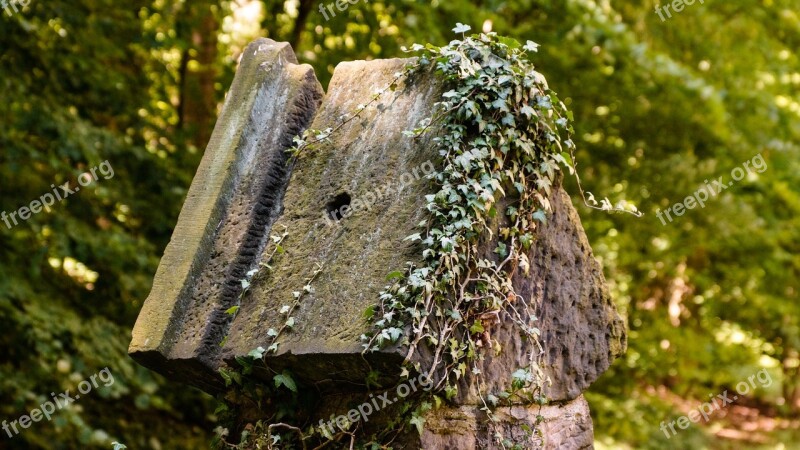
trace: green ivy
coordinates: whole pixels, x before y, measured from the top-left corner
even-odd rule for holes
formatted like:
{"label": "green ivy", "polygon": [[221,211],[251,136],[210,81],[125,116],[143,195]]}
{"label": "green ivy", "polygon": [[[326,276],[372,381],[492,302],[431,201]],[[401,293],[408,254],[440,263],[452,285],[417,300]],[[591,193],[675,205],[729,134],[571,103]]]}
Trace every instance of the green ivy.
{"label": "green ivy", "polygon": [[[480,363],[484,350],[501,351],[500,343],[492,341],[492,331],[501,321],[510,320],[533,343],[527,366],[508,376],[513,378],[509,391],[498,393],[480,393],[487,413],[502,399],[529,398],[542,402],[541,391],[545,378],[540,361],[542,351],[531,305],[515,291],[512,280],[516,274],[529,275],[530,265],[528,255],[538,228],[546,221],[551,208],[548,198],[561,168],[572,170],[571,114],[528,59],[539,46],[530,40],[524,45],[491,32],[462,38],[442,47],[414,45],[410,51],[420,54],[412,72],[434,71],[448,89],[435,105],[435,116],[421,120],[418,127],[406,135],[415,138],[434,129],[438,134],[433,140],[442,162],[435,178],[436,192],[426,196],[428,219],[419,224],[423,230],[405,239],[421,243],[423,262],[420,266],[409,264],[405,272],[381,293],[374,334],[364,337],[366,351],[376,351],[385,346],[401,343],[409,348],[405,362],[417,371],[425,370],[412,358],[420,345],[428,346],[434,356],[426,373],[450,399],[458,393],[458,381],[470,371],[481,381]],[[496,237],[498,243],[489,256],[484,250]],[[460,24],[453,31],[467,33],[470,27]],[[497,440],[506,448],[507,440],[498,434]],[[410,336],[404,330],[414,330]]]}

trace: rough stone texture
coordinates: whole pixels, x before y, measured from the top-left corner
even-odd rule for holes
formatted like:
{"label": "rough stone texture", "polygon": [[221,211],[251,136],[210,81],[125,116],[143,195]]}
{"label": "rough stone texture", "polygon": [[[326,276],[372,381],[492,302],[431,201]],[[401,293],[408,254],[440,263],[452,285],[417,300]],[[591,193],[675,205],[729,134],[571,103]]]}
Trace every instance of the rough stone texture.
{"label": "rough stone texture", "polygon": [[[530,302],[532,312],[539,320],[534,324],[541,332],[540,340],[544,349],[544,356],[539,360],[549,381],[543,392],[550,401],[567,401],[575,399],[595,381],[626,348],[627,340],[625,327],[608,292],[601,267],[594,257],[576,211],[562,188],[556,186],[550,199],[553,210],[544,226],[538,230],[537,241],[528,254],[532,266],[528,277],[518,272],[513,280],[517,293]],[[527,339],[521,336],[518,327],[502,316],[500,325],[491,330],[492,339],[501,343],[503,351],[499,356],[488,351],[485,361],[480,365],[485,383],[480,389],[485,392],[502,392],[510,384],[510,374],[519,368],[527,366],[527,354],[536,350]],[[477,381],[468,375],[463,383],[458,402],[464,404],[479,404]],[[496,247],[496,241],[486,245],[485,258],[497,257],[490,252]]]}
{"label": "rough stone texture", "polygon": [[[406,261],[419,259],[415,247],[402,239],[415,232],[415,227],[424,217],[423,198],[432,188],[419,167],[434,156],[427,138],[415,141],[402,136],[402,131],[413,128],[418,120],[428,114],[438,91],[435,83],[421,83],[422,88],[406,91],[403,87],[383,95],[375,106],[337,131],[330,142],[308,149],[296,165],[285,197],[283,214],[272,229],[277,234],[285,227],[290,231],[283,245],[285,252],[269,264],[274,268],[271,276],[256,279],[233,324],[224,352],[226,360],[245,354],[257,346],[269,347],[268,329],[280,329],[285,319],[279,312],[282,306],[294,304],[292,292],[301,291],[318,264],[325,269],[312,284],[314,292],[304,296],[299,308],[294,313],[296,327],[280,337],[278,354],[268,356],[269,364],[279,370],[289,367],[303,382],[333,384],[334,391],[345,385],[363,385],[369,367],[362,356],[361,334],[370,329],[361,317],[365,310],[376,303],[388,273],[403,267]],[[311,127],[316,130],[336,126],[343,114],[352,113],[376,91],[385,88],[408,61],[397,59],[379,61],[342,63],[337,67],[322,106]],[[327,204],[346,193],[353,205],[377,190],[383,194],[368,210],[364,208],[334,223],[324,217]],[[391,349],[384,352],[366,355],[366,361],[382,373],[395,374],[405,354],[402,349]],[[400,190],[401,179],[409,183]],[[263,260],[273,249],[267,247]]]}
{"label": "rough stone texture", "polygon": [[[581,396],[571,402],[561,405],[500,407],[494,411],[501,423],[500,427],[504,435],[529,449],[593,449],[593,435],[592,422],[588,405],[585,398]],[[435,449],[441,450],[499,449],[503,448],[494,443],[490,432],[487,428],[485,415],[473,405],[439,410],[427,417],[425,430],[416,442],[407,443],[407,448]],[[532,429],[538,429],[542,434],[531,436],[522,429],[523,423]],[[535,426],[537,414],[543,416],[545,421]]]}
{"label": "rough stone texture", "polygon": [[563,190],[557,189],[553,203],[553,214],[544,228],[532,262],[536,268],[530,277],[522,280],[522,290],[532,289],[534,297],[544,298],[537,311],[541,324],[542,338],[546,351],[546,372],[553,383],[544,390],[549,399],[560,401],[574,399],[607,370],[611,363],[625,352],[627,344],[627,335],[624,322],[618,314],[611,298],[600,266],[594,257],[577,213]]}
{"label": "rough stone texture", "polygon": [[[401,135],[429,113],[443,90],[434,78],[421,78],[387,93],[357,119],[344,124],[328,141],[308,148],[295,165],[288,166],[285,151],[306,126],[317,129],[339,126],[343,114],[354,112],[359,104],[367,104],[375,91],[387,87],[408,60],[359,61],[339,64],[319,109],[322,91],[309,66],[298,66],[289,46],[259,39],[247,49],[228,98],[155,279],[153,289],[137,321],[130,353],[143,365],[213,393],[222,389],[216,368],[257,347],[271,345],[268,329],[280,329],[286,318],[279,310],[294,303],[293,291],[300,292],[318,267],[323,267],[293,314],[295,327],[280,336],[278,352],[265,357],[271,371],[290,370],[299,383],[313,387],[315,406],[305,413],[311,423],[344,413],[366,399],[365,377],[370,368],[386,376],[379,383],[390,387],[407,350],[398,347],[363,356],[360,335],[370,329],[361,314],[377,301],[387,274],[419,259],[419,249],[405,239],[425,217],[424,195],[433,192],[431,182],[423,177],[425,162],[437,162],[430,135],[414,140]],[[592,441],[591,420],[582,394],[626,347],[625,328],[609,296],[600,266],[594,259],[576,212],[561,187],[555,187],[550,199],[553,209],[530,252],[531,274],[515,273],[515,286],[537,318],[544,352],[536,356],[550,380],[544,392],[554,403],[541,409],[526,404],[497,409],[508,434],[515,436],[540,413],[546,417],[542,440],[530,448],[588,448]],[[454,403],[429,415],[429,430],[422,436],[406,436],[406,448],[491,448],[481,413],[476,380],[467,376]],[[511,373],[527,364],[530,353],[539,351],[506,320],[490,331],[503,350],[499,355],[487,354],[481,366],[486,383],[480,391],[497,393],[509,387]],[[268,261],[273,270],[257,274],[235,317],[224,312],[238,302],[245,273]],[[335,222],[325,218],[327,209],[347,196],[356,212]],[[274,248],[268,237],[288,230],[283,253],[267,261]],[[424,367],[431,364],[430,355],[421,350],[416,356]],[[380,428],[389,419],[377,417],[364,427]],[[271,384],[271,374],[259,369],[254,374]],[[497,243],[486,242],[483,251],[489,257]]]}
{"label": "rough stone texture", "polygon": [[308,125],[324,93],[309,65],[299,65],[289,45],[261,38],[248,46],[202,161],[189,192],[171,241],[166,250],[154,280],[154,285],[136,323],[129,352],[140,363],[163,374],[192,383],[212,392],[220,386],[216,371],[218,350],[228,326],[229,317],[223,312],[233,304],[241,288],[239,281],[247,271],[258,264],[257,256],[264,247],[270,225],[279,214],[280,200],[289,174],[285,150],[292,146],[292,139]]}

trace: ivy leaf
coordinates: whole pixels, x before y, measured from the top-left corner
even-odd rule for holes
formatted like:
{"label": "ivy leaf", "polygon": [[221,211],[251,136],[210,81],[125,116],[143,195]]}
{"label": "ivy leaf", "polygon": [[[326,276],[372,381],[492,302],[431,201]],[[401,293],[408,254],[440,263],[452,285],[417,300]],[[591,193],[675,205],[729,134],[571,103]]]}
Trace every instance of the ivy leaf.
{"label": "ivy leaf", "polygon": [[393,327],[388,329],[389,332],[391,337],[392,342],[397,342],[403,334],[402,330],[398,328]]}
{"label": "ivy leaf", "polygon": [[521,242],[525,249],[529,249],[531,246],[533,241],[533,237],[530,233],[526,233],[519,238]]}
{"label": "ivy leaf", "polygon": [[240,308],[240,306],[234,306],[226,310],[226,314],[231,315],[235,315],[238,311]]}
{"label": "ivy leaf", "polygon": [[456,33],[465,33],[471,30],[472,29],[470,26],[462,24],[463,23],[457,23],[455,29],[454,27],[452,31]]}
{"label": "ivy leaf", "polygon": [[575,173],[574,168],[572,161],[571,155],[567,151],[560,153],[553,156],[556,161],[560,162],[567,167],[571,175]]}
{"label": "ivy leaf", "polygon": [[526,383],[533,381],[533,376],[528,370],[524,369],[518,369],[512,374],[512,378],[515,382],[519,382]]}
{"label": "ivy leaf", "polygon": [[452,400],[457,394],[458,392],[458,388],[454,386],[450,385],[447,385],[444,390],[445,392],[445,396],[448,400]]}
{"label": "ivy leaf", "polygon": [[372,319],[373,316],[374,318],[375,311],[375,307],[376,306],[372,305],[366,309],[362,315],[364,319],[368,320]]}
{"label": "ivy leaf", "polygon": [[506,100],[501,98],[499,98],[492,102],[491,107],[505,111],[509,110],[508,109]]}
{"label": "ivy leaf", "polygon": [[537,98],[537,102],[538,106],[544,109],[552,109],[552,104],[551,100],[549,96],[540,96],[538,97]]}
{"label": "ivy leaf", "polygon": [[387,275],[386,280],[389,281],[396,279],[403,278],[404,276],[404,272],[400,271],[393,271]]}
{"label": "ivy leaf", "polygon": [[507,245],[503,242],[499,242],[497,247],[494,252],[504,258],[508,255]]}
{"label": "ivy leaf", "polygon": [[520,48],[521,46],[520,42],[513,38],[500,36],[497,38],[499,42],[507,46],[512,50],[514,50]]}
{"label": "ivy leaf", "polygon": [[409,240],[414,241],[421,240],[421,235],[420,233],[417,233],[410,235],[405,238],[404,237],[404,241]]}
{"label": "ivy leaf", "polygon": [[538,50],[539,44],[536,43],[528,39],[526,43],[523,47],[524,50],[532,52],[538,52]]}
{"label": "ivy leaf", "polygon": [[419,434],[422,435],[422,434],[424,430],[425,420],[423,417],[415,415],[410,421],[410,424],[415,426]]}
{"label": "ivy leaf", "polygon": [[483,333],[485,330],[481,323],[476,321],[470,328],[470,331],[472,334]]}
{"label": "ivy leaf", "polygon": [[520,110],[520,113],[524,115],[529,118],[536,115],[536,111],[530,106],[526,104],[527,105],[523,106]]}
{"label": "ivy leaf", "polygon": [[455,243],[452,238],[443,237],[440,242],[442,247],[443,251],[448,252],[452,252],[454,248],[455,244]]}
{"label": "ivy leaf", "polygon": [[262,359],[264,354],[266,350],[262,347],[261,348],[260,346],[255,349],[251,350],[247,355],[253,359]]}
{"label": "ivy leaf", "polygon": [[275,329],[271,328],[270,328],[267,333],[267,336],[270,337],[277,337],[278,335],[277,331]]}
{"label": "ivy leaf", "polygon": [[[236,355],[235,360],[242,368],[241,375],[248,375],[252,370],[253,366],[253,362],[257,360],[247,356],[240,357]],[[236,375],[240,375],[237,372]]]}
{"label": "ivy leaf", "polygon": [[276,387],[284,386],[294,393],[298,392],[295,382],[291,376],[286,370],[281,374],[275,375],[273,379]]}

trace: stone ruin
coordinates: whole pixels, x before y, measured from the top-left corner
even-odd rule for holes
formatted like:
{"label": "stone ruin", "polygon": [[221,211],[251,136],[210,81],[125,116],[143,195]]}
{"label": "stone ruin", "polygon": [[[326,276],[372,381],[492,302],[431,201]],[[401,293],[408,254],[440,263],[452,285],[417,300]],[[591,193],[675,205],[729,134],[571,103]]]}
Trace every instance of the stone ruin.
{"label": "stone ruin", "polygon": [[[389,84],[409,60],[399,59],[345,62],[337,66],[326,94],[309,65],[299,65],[290,45],[260,38],[247,48],[155,278],[153,286],[136,323],[129,352],[135,360],[156,372],[216,395],[226,390],[218,369],[260,346],[265,348],[272,342],[267,330],[280,328],[285,318],[278,312],[321,266],[309,292],[294,312],[295,328],[279,337],[278,351],[267,355],[264,362],[275,371],[289,370],[300,386],[312,387],[316,406],[308,415],[309,425],[344,413],[367,398],[366,377],[371,368],[386,376],[379,383],[390,388],[406,354],[400,347],[362,355],[361,335],[372,328],[361,316],[370,305],[376,304],[387,274],[421,258],[413,245],[404,240],[425,216],[424,197],[432,188],[419,169],[435,158],[429,136],[411,140],[401,134],[429,115],[442,91],[437,80],[425,77],[381,96],[374,106],[343,126],[326,142],[293,163],[286,151],[304,130],[331,128]],[[551,382],[544,387],[550,404],[501,406],[495,411],[507,436],[523,436],[539,414],[545,418],[532,448],[593,448],[593,430],[588,405],[582,394],[626,349],[626,331],[607,290],[601,268],[594,258],[578,216],[565,192],[557,187],[550,198],[553,210],[530,252],[531,274],[514,278],[517,291],[532,303],[542,335],[544,369]],[[397,448],[454,449],[494,448],[474,385],[467,378],[455,401],[428,412],[423,433],[408,433],[396,439]],[[503,322],[493,334],[505,350],[499,355],[488,355],[482,365],[488,389],[504,389],[532,346]],[[268,258],[270,235],[288,233],[282,243],[285,253],[271,261],[271,277],[256,277],[244,297],[242,280]],[[378,429],[391,418],[389,413],[375,416],[363,425],[366,431]],[[225,312],[242,301],[236,315]],[[269,373],[254,373],[271,384]],[[330,210],[345,212],[331,219]],[[427,355],[416,355],[423,365]]]}

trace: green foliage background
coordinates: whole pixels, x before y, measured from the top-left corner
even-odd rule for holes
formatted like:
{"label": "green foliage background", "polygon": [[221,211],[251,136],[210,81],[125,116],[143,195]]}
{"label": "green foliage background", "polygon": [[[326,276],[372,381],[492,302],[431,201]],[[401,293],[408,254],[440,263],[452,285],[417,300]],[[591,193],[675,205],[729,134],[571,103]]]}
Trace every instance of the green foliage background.
{"label": "green foliage background", "polygon": [[[107,448],[116,439],[132,448],[204,448],[214,427],[213,402],[194,390],[167,382],[133,363],[125,354],[131,329],[172,229],[243,45],[256,35],[291,41],[301,61],[312,64],[324,85],[338,61],[403,56],[399,47],[417,42],[447,43],[457,21],[540,44],[538,68],[574,112],[580,172],[585,185],[595,193],[633,201],[647,214],[643,219],[589,211],[574,197],[597,257],[601,260],[614,297],[630,324],[629,352],[590,392],[599,448],[754,448],[798,441],[792,430],[800,407],[798,282],[800,239],[800,94],[800,0],[741,0],[696,2],[662,23],[654,10],[656,1],[557,0],[417,1],[407,0],[358,2],[327,22],[313,1],[263,2],[249,29],[240,27],[239,3],[165,0],[30,0],[28,6],[0,18],[0,211],[13,211],[107,159],[116,173],[10,230],[0,221],[0,416],[10,421],[107,366],[115,376],[114,386],[89,394],[72,408],[10,440],[3,432],[0,448]],[[738,402],[780,426],[772,432],[753,419],[757,431],[738,434],[739,440],[721,440],[713,434],[721,429],[742,430],[745,423],[728,416],[709,426],[695,425],[668,441],[657,426],[766,367],[775,382]],[[761,153],[769,170],[735,185],[706,204],[663,226],[654,213],[682,200],[708,181],[724,175]]]}

